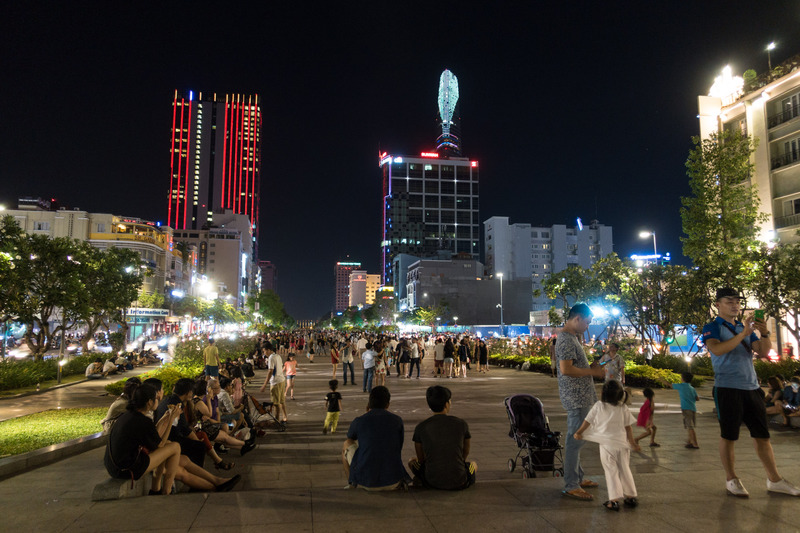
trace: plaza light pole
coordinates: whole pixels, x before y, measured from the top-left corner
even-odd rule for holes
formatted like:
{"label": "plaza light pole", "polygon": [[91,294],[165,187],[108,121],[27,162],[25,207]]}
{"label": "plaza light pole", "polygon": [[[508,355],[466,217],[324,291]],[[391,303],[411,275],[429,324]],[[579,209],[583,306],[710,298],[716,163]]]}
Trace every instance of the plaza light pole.
{"label": "plaza light pole", "polygon": [[504,312],[503,303],[503,277],[504,277],[503,273],[497,273],[496,275],[500,281],[500,328],[501,336],[504,336],[504,325],[503,310]]}
{"label": "plaza light pole", "polygon": [[[657,256],[656,234],[655,232],[647,231],[643,231],[639,233],[639,237],[643,239],[645,239],[651,236],[652,236],[654,249],[654,255]],[[657,261],[657,258],[654,260]]]}
{"label": "plaza light pole", "polygon": [[439,331],[439,324],[441,319],[440,317],[436,317],[436,330],[433,332],[436,333]]}
{"label": "plaza light pole", "polygon": [[776,47],[775,42],[770,42],[766,49],[766,50],[768,54],[768,59],[769,77],[771,78],[772,69],[771,62],[771,51],[775,49]]}
{"label": "plaza light pole", "polygon": [[453,317],[454,322],[454,326],[456,329],[457,331],[457,323],[458,317],[456,316]]}

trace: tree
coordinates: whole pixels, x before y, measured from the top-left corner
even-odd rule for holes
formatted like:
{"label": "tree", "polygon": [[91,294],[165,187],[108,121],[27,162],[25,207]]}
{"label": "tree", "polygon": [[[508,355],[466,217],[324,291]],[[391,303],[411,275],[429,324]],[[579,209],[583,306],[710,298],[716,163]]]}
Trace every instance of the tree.
{"label": "tree", "polygon": [[263,322],[268,326],[283,326],[287,327],[294,324],[295,322],[286,311],[283,303],[274,291],[268,289],[259,292],[257,296],[249,299],[247,305],[251,312],[258,312],[263,318]]}
{"label": "tree", "polygon": [[165,303],[165,299],[164,295],[158,292],[142,292],[137,299],[138,307],[158,309],[163,308]]}
{"label": "tree", "polygon": [[681,218],[684,232],[686,236],[682,238],[684,254],[692,259],[709,289],[715,286],[746,287],[753,268],[752,252],[760,248],[758,240],[758,227],[768,216],[759,212],[759,200],[756,188],[750,181],[753,171],[751,156],[757,143],[737,131],[726,131],[714,133],[708,139],[692,138],[695,147],[690,151],[686,164],[692,196],[682,198]]}
{"label": "tree", "polygon": [[800,262],[800,247],[796,244],[787,244],[771,248],[764,246],[756,252],[754,263],[758,265],[753,278],[752,290],[767,315],[773,318],[790,332],[794,338],[796,345],[800,345],[800,326],[797,321],[800,316]]}
{"label": "tree", "polygon": [[[21,268],[25,272],[23,289],[24,293],[17,311],[18,319],[26,325],[25,339],[36,359],[41,360],[44,354],[50,346],[55,335],[60,331],[72,328],[78,320],[82,311],[78,306],[86,304],[80,300],[85,287],[82,278],[82,266],[76,256],[80,251],[73,240],[65,238],[52,239],[43,235],[30,235],[24,241],[16,268]],[[50,320],[57,321],[58,325],[51,330]],[[58,310],[60,316],[55,315]]]}
{"label": "tree", "polygon": [[576,301],[588,301],[600,298],[602,294],[602,287],[590,269],[584,269],[577,265],[571,265],[558,273],[553,273],[544,280],[543,289],[547,297],[561,302],[562,313],[565,320],[569,309]]}
{"label": "tree", "polygon": [[5,322],[17,316],[24,294],[24,289],[27,285],[27,276],[30,272],[24,268],[20,268],[23,259],[22,255],[28,248],[28,236],[20,227],[11,215],[6,215],[0,222],[0,321]]}
{"label": "tree", "polygon": [[112,323],[125,323],[123,312],[137,297],[143,281],[139,267],[142,261],[138,253],[132,250],[112,247],[107,250],[101,250],[85,242],[77,245],[78,249],[77,255],[85,288],[79,296],[79,304],[77,308],[78,319],[87,327],[82,342],[84,352],[88,352],[88,344],[97,330],[102,326],[108,329]]}

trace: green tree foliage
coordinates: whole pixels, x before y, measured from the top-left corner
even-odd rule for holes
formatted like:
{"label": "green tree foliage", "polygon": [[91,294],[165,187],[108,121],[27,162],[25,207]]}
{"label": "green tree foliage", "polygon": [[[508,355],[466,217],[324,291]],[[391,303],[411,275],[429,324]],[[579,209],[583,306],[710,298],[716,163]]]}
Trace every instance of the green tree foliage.
{"label": "green tree foliage", "polygon": [[755,187],[750,181],[753,171],[751,155],[755,149],[756,142],[736,131],[724,131],[707,139],[693,138],[694,148],[690,152],[686,165],[692,196],[682,198],[681,218],[685,235],[682,239],[684,255],[691,258],[709,288],[716,286],[746,287],[753,267],[752,252],[760,247],[757,237],[759,224],[765,221],[766,215],[759,212],[759,198]]}
{"label": "green tree foliage", "polygon": [[101,326],[107,329],[114,323],[125,325],[124,311],[138,296],[143,280],[139,267],[141,263],[140,255],[132,250],[112,247],[107,250],[100,250],[87,243],[77,243],[79,261],[82,267],[80,273],[85,288],[79,295],[80,304],[77,308],[78,319],[87,328],[82,342],[84,353],[88,352],[88,343],[94,334]]}
{"label": "green tree foliage", "polygon": [[283,303],[274,291],[268,289],[260,292],[256,297],[248,299],[248,307],[251,313],[258,313],[260,316],[259,323],[263,324],[269,327],[279,326],[280,327],[294,327],[295,321],[286,311]]}
{"label": "green tree foliage", "polygon": [[23,232],[12,217],[4,217],[0,225],[0,318],[17,320],[26,326],[25,340],[34,355],[39,361],[60,332],[83,322],[92,333],[99,326],[121,318],[121,311],[135,299],[142,279],[137,268],[125,271],[126,266],[137,266],[140,261],[137,253],[121,249],[99,250],[86,243],[64,238],[52,238],[42,235],[29,235]]}
{"label": "green tree foliage", "polygon": [[791,333],[795,340],[796,345],[800,345],[800,329],[797,324],[800,316],[800,247],[796,244],[787,244],[771,248],[765,246],[756,252],[754,262],[756,266],[751,287],[754,294],[767,315],[774,318]]}
{"label": "green tree foliage", "polygon": [[142,292],[138,297],[137,302],[139,307],[146,308],[150,308],[157,309],[164,308],[165,302],[165,296],[158,292]]}

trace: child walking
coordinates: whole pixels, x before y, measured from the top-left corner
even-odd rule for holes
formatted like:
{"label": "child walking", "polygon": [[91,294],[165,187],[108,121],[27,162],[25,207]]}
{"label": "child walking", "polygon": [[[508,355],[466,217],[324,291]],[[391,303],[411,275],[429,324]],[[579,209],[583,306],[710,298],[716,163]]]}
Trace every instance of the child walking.
{"label": "child walking", "polygon": [[688,433],[687,443],[685,447],[691,449],[699,449],[695,430],[696,420],[696,402],[699,398],[697,393],[691,384],[693,378],[693,374],[685,371],[682,375],[682,383],[674,384],[670,384],[672,388],[678,391],[680,399],[684,426]]}
{"label": "child walking", "polygon": [[289,393],[291,400],[294,400],[294,386],[296,374],[297,361],[296,360],[295,353],[289,353],[287,360],[284,364],[284,373],[287,385],[284,394],[284,400]]}
{"label": "child walking", "polygon": [[340,393],[336,392],[338,387],[338,379],[331,379],[329,383],[330,392],[326,396],[326,408],[327,412],[322,432],[323,434],[327,434],[329,426],[332,434],[336,432],[341,408],[341,403],[342,397]]}
{"label": "child walking", "polygon": [[637,443],[642,439],[650,435],[650,447],[658,447],[661,445],[655,442],[655,438],[657,427],[653,424],[654,408],[654,394],[653,390],[649,388],[643,389],[643,393],[646,399],[639,412],[636,425],[645,429],[644,433],[636,438],[635,441]]}
{"label": "child walking", "polygon": [[604,383],[600,402],[596,402],[590,410],[581,426],[573,437],[578,440],[588,440],[600,443],[600,455],[605,475],[609,498],[603,505],[608,510],[619,511],[619,501],[623,500],[624,506],[633,508],[638,505],[637,493],[630,467],[630,450],[640,451],[640,447],[634,439],[632,429],[633,417],[624,401],[625,393],[621,384],[614,379]]}

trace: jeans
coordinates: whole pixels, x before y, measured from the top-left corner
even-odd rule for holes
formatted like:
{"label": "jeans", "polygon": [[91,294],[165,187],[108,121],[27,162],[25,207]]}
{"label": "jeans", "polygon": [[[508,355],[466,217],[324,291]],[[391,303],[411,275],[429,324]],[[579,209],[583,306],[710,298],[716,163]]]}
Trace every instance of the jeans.
{"label": "jeans", "polygon": [[420,377],[420,358],[411,358],[410,363],[408,374],[409,378],[412,375],[414,366],[416,366],[417,370],[417,377]]}
{"label": "jeans", "polygon": [[580,451],[586,441],[574,439],[573,435],[581,426],[591,407],[591,406],[567,410],[567,432],[565,445],[564,462],[564,469],[565,491],[571,491],[579,488],[580,484],[583,480],[583,471],[580,464]]}
{"label": "jeans", "polygon": [[363,392],[371,391],[372,387],[373,380],[375,368],[374,367],[364,368],[363,381]]}
{"label": "jeans", "polygon": [[348,367],[350,371],[351,381],[355,385],[354,370],[354,362],[343,362],[343,377],[344,385],[347,385],[347,375]]}

